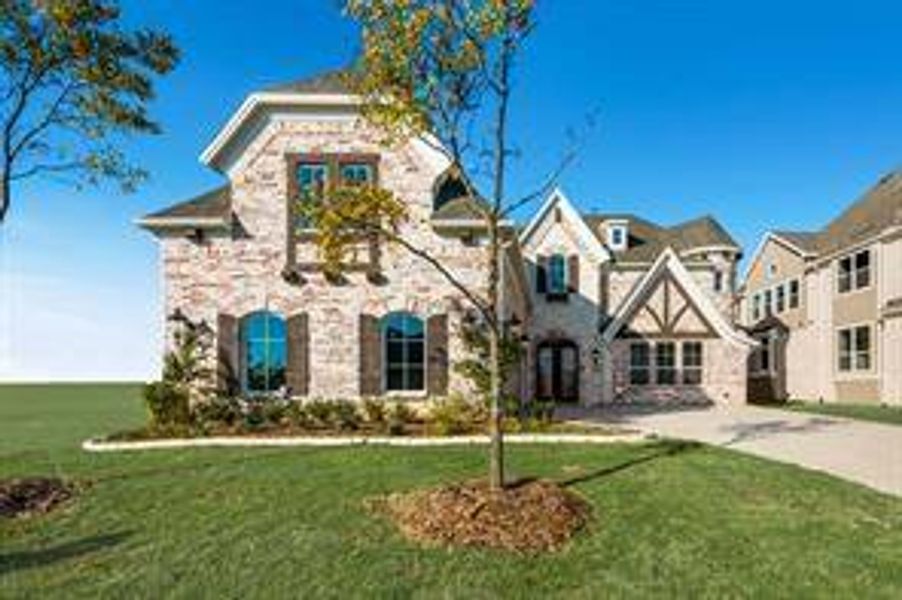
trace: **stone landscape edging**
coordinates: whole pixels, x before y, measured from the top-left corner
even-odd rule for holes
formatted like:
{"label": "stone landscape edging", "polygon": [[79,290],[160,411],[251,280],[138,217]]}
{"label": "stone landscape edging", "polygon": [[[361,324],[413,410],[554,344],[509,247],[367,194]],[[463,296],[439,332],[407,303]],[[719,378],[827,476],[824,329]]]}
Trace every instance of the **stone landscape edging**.
{"label": "stone landscape edging", "polygon": [[[367,446],[424,447],[483,445],[490,443],[487,435],[472,436],[431,437],[394,437],[380,436],[312,437],[308,436],[288,437],[223,437],[187,438],[123,441],[85,440],[82,444],[82,449],[89,452],[110,452],[212,447],[335,447]],[[600,434],[505,434],[504,443],[521,444],[597,444],[639,442],[649,439],[645,433],[604,435]]]}

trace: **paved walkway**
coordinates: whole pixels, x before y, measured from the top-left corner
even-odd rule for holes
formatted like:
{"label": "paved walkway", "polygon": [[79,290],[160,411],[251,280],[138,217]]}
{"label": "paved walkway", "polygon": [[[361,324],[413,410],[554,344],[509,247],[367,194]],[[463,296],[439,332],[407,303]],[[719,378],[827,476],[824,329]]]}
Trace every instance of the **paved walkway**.
{"label": "paved walkway", "polygon": [[746,406],[734,408],[650,409],[631,408],[571,409],[571,416],[587,421],[624,424],[667,437],[695,440],[821,471],[897,496],[902,496],[902,427],[831,417],[791,412],[777,409]]}

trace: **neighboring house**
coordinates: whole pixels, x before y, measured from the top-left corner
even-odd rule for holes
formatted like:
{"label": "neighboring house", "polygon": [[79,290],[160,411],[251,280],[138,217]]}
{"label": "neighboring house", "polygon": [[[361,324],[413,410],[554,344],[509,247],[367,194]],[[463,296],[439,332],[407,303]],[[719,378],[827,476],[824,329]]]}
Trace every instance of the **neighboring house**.
{"label": "neighboring house", "polygon": [[811,400],[902,404],[902,171],[887,176],[826,227],[817,232],[772,231],[764,236],[751,262],[743,285],[741,308],[742,321],[759,343],[749,365],[749,396],[751,400],[798,398]]}
{"label": "neighboring house", "polygon": [[[309,226],[293,207],[299,194],[311,202],[326,200],[330,182],[377,182],[408,202],[411,216],[403,235],[443,262],[460,281],[477,290],[485,283],[485,236],[477,200],[468,197],[443,153],[421,139],[390,148],[380,144],[379,135],[360,118],[358,99],[348,94],[339,77],[328,75],[251,94],[202,155],[202,162],[228,177],[228,184],[140,220],[160,240],[168,345],[183,322],[205,322],[215,334],[219,386],[240,393],[288,391],[298,397],[437,396],[467,389],[467,382],[450,366],[468,355],[456,333],[470,312],[463,295],[428,263],[395,245],[381,246],[362,240],[343,281],[330,281],[321,271]],[[503,265],[505,320],[517,325],[525,351],[510,388],[519,395],[584,403],[643,401],[743,402],[746,396],[745,362],[753,342],[731,325],[738,246],[714,219],[705,218],[666,228],[629,215],[581,216],[560,192],[553,193],[520,235],[509,226]]]}
{"label": "neighboring house", "polygon": [[551,195],[519,236],[531,281],[533,313],[530,331],[530,367],[534,374],[532,392],[538,398],[554,398],[586,402],[665,402],[744,403],[746,395],[745,363],[753,342],[733,326],[731,317],[739,247],[714,219],[706,217],[671,227],[662,227],[632,215],[580,215],[560,190]]}

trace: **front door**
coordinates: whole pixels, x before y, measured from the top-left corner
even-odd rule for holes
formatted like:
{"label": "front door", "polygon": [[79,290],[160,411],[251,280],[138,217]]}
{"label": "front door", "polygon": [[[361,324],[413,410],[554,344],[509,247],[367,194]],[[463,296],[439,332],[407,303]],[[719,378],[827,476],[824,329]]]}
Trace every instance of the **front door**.
{"label": "front door", "polygon": [[554,341],[541,343],[537,350],[536,392],[539,399],[567,402],[577,402],[579,394],[578,390],[579,358],[577,345],[570,341]]}

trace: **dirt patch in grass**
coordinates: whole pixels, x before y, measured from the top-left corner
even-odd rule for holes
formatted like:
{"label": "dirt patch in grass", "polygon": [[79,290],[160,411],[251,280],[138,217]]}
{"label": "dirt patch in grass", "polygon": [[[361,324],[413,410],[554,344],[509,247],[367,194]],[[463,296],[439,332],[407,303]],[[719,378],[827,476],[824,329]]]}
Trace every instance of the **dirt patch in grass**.
{"label": "dirt patch in grass", "polygon": [[432,545],[489,547],[529,553],[558,550],[589,522],[590,505],[581,497],[553,482],[541,480],[529,480],[510,485],[501,491],[492,491],[485,481],[470,482],[437,488],[390,495],[370,502],[370,507],[389,516],[406,537],[417,542]]}
{"label": "dirt patch in grass", "polygon": [[74,497],[76,490],[74,486],[57,478],[33,477],[4,480],[0,480],[0,517],[25,517],[44,514],[48,513]]}

